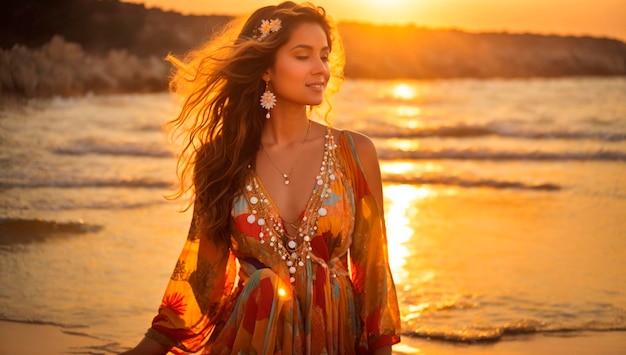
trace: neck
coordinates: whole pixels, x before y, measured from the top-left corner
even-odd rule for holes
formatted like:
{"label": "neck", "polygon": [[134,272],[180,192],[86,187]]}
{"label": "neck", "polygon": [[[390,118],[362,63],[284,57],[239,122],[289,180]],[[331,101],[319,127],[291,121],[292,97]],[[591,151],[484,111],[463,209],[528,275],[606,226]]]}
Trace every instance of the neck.
{"label": "neck", "polygon": [[272,146],[270,145],[280,146],[289,145],[295,142],[301,142],[304,135],[308,129],[309,121],[306,111],[306,107],[302,106],[300,108],[291,110],[282,109],[280,110],[273,110],[271,114],[271,118],[265,122],[261,138],[261,141],[264,146]]}

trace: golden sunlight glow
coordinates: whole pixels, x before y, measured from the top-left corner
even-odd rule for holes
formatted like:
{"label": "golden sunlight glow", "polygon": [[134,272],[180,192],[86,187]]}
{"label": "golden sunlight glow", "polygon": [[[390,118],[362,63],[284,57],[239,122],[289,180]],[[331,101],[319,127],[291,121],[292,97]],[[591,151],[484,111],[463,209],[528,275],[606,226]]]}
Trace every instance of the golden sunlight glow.
{"label": "golden sunlight glow", "polygon": [[416,92],[414,88],[407,84],[403,83],[400,84],[396,85],[393,90],[393,97],[397,99],[406,100],[410,100],[416,97]]}
{"label": "golden sunlight glow", "polygon": [[383,175],[394,174],[404,174],[413,171],[415,167],[414,163],[408,162],[392,162],[394,163],[386,162],[381,162],[381,171]]}
{"label": "golden sunlight glow", "polygon": [[[419,107],[411,106],[397,106],[396,109],[396,115],[400,117],[413,117],[417,116],[421,114],[421,110]],[[416,128],[423,125],[424,124],[418,121],[408,121],[411,123],[416,124],[412,127],[408,124],[406,125],[410,128]]]}
{"label": "golden sunlight glow", "polygon": [[420,147],[420,144],[418,140],[412,139],[390,139],[387,141],[387,145],[391,148],[397,149],[403,151],[418,151]]}
{"label": "golden sunlight glow", "polygon": [[431,173],[435,172],[439,173],[443,171],[444,169],[442,165],[438,163],[430,162],[420,163],[420,168],[425,172],[431,172]]}
{"label": "golden sunlight glow", "polygon": [[392,6],[404,5],[410,2],[409,0],[361,0],[364,5],[375,6],[379,6],[383,7]]}
{"label": "golden sunlight glow", "polygon": [[343,6],[344,8],[348,6],[348,3],[354,3],[352,10],[353,16],[364,18],[371,18],[370,22],[377,23],[389,23],[398,22],[397,18],[405,18],[404,22],[408,22],[407,13],[413,13],[416,9],[415,0],[361,0],[355,1],[345,0]]}
{"label": "golden sunlight glow", "polygon": [[[626,40],[626,28],[623,15],[626,11],[626,0],[581,0],[574,2],[570,0],[536,0],[514,1],[470,0],[315,0],[315,4],[324,7],[333,18],[340,21],[353,21],[380,24],[412,24],[433,28],[457,28],[470,31],[500,31],[523,32],[608,36]],[[187,0],[122,0],[126,2],[142,3],[149,7],[158,7],[168,10],[173,10],[188,14],[206,14],[239,15],[250,13],[260,5],[257,0],[241,0],[228,2]],[[537,14],[554,14],[554,16],[537,16]]]}
{"label": "golden sunlight glow", "polygon": [[[425,126],[424,122],[423,122],[419,120],[408,120],[404,122],[404,123],[406,127],[412,129],[421,128]],[[416,115],[420,115],[418,114],[422,111],[418,108],[415,108]]]}
{"label": "golden sunlight glow", "polygon": [[[397,161],[393,162],[383,161],[380,167],[383,175],[392,174],[422,173],[441,173],[444,169],[442,165],[438,163],[430,162],[422,162],[418,163],[405,161]],[[434,190],[430,193],[432,194],[436,193]]]}
{"label": "golden sunlight glow", "polygon": [[286,292],[284,288],[280,287],[282,288],[279,288],[277,292],[280,297],[284,297],[286,296]]}
{"label": "golden sunlight glow", "polygon": [[411,238],[414,234],[414,226],[408,216],[408,212],[415,214],[420,213],[414,205],[415,199],[423,199],[431,194],[431,189],[427,187],[418,187],[410,185],[386,185],[384,188],[384,194],[388,203],[385,216],[387,229],[388,243],[388,252],[390,256],[390,267],[397,283],[402,283],[408,277],[408,272],[403,268],[409,255],[409,251],[405,245]]}

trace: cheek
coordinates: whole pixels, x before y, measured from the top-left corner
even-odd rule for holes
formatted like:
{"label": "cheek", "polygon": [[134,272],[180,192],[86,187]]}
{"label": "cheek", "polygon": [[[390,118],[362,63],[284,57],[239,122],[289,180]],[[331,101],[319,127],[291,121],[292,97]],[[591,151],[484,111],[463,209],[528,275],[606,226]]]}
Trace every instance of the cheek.
{"label": "cheek", "polygon": [[289,76],[293,78],[300,78],[300,79],[304,78],[308,75],[310,71],[310,67],[308,66],[306,62],[300,61],[295,59],[290,61],[287,67],[288,75]]}
{"label": "cheek", "polygon": [[307,74],[306,70],[303,70],[303,66],[299,63],[294,61],[286,61],[281,63],[281,65],[276,67],[275,75],[274,80],[274,84],[281,87],[287,87],[296,84],[301,81],[305,79]]}

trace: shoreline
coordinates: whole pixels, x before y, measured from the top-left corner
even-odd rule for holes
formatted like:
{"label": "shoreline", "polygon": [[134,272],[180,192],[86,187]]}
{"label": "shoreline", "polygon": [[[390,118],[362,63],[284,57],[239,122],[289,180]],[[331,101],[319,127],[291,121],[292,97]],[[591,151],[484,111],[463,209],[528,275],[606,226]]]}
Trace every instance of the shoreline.
{"label": "shoreline", "polygon": [[116,344],[75,331],[56,325],[31,323],[18,321],[0,320],[0,355],[14,355],[18,354],[31,355],[93,354],[114,354],[121,351]]}
{"label": "shoreline", "polygon": [[457,343],[417,338],[403,337],[401,344],[417,350],[405,351],[401,348],[394,348],[394,354],[399,355],[411,354],[426,355],[451,355],[455,354],[472,355],[492,354],[503,355],[593,355],[615,355],[626,354],[626,331],[576,331],[572,332],[538,333],[524,335],[504,336],[501,340],[494,342],[469,344],[465,343]]}
{"label": "shoreline", "polygon": [[[580,332],[543,333],[505,337],[501,340],[493,343],[477,344],[454,343],[442,341],[407,337],[403,335],[401,343],[393,347],[393,353],[397,355],[407,355],[411,354],[426,355],[449,355],[461,353],[465,355],[491,354],[510,355],[537,354],[563,355],[590,354],[615,355],[626,353],[626,331],[584,331]],[[4,320],[0,320],[0,355],[24,354],[29,355],[97,354],[115,354],[124,350],[119,344],[80,333],[75,333],[59,326]]]}

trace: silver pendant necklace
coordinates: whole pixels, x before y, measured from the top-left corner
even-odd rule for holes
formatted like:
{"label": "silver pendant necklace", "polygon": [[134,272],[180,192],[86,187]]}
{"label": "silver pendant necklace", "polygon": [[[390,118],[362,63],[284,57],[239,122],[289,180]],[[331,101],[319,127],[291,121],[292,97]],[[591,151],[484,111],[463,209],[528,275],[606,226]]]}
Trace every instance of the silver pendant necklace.
{"label": "silver pendant necklace", "polygon": [[303,139],[300,145],[300,147],[296,156],[290,167],[289,171],[287,173],[283,172],[275,163],[265,149],[263,145],[261,145],[262,150],[269,160],[273,166],[282,176],[284,185],[289,185],[290,181],[289,177],[291,174],[302,151],[305,142],[310,130],[311,122],[312,121],[308,120],[308,125],[307,130]]}

